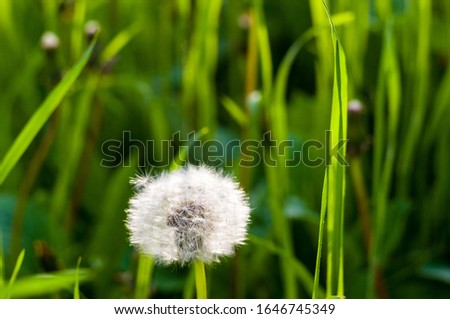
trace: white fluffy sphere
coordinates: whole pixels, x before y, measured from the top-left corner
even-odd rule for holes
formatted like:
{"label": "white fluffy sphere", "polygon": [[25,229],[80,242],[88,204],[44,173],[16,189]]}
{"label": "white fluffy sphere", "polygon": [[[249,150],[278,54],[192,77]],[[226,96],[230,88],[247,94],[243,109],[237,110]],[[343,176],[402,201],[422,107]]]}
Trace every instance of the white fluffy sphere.
{"label": "white fluffy sphere", "polygon": [[199,259],[206,263],[217,261],[220,256],[228,256],[234,254],[235,246],[241,244],[245,241],[250,212],[249,204],[245,194],[233,179],[205,166],[188,166],[169,173],[163,173],[156,178],[141,176],[132,180],[136,190],[135,195],[130,199],[127,219],[126,223],[130,233],[130,240],[142,253],[152,255],[158,263],[166,263],[179,262],[183,264]]}

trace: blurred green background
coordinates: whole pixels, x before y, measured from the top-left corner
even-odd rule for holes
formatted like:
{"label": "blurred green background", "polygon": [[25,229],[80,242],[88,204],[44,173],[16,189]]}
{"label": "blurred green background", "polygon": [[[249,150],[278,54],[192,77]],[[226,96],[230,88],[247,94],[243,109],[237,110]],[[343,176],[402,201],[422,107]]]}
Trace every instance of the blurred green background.
{"label": "blurred green background", "polygon": [[[18,135],[62,78],[80,59],[91,41],[96,41],[86,66],[60,103],[54,103],[55,111],[24,147],[23,155],[0,185],[0,231],[1,235],[0,288],[2,296],[72,298],[75,281],[79,280],[81,298],[131,298],[135,296],[161,298],[194,297],[193,273],[190,268],[154,266],[152,280],[143,296],[135,293],[139,255],[129,246],[123,220],[132,191],[129,179],[143,170],[155,174],[170,167],[145,162],[145,151],[129,141],[120,151],[122,159],[110,167],[101,166],[103,142],[113,139],[121,141],[126,130],[134,140],[159,142],[172,139],[175,132],[181,132],[182,137],[195,130],[200,140],[261,140],[265,132],[272,131],[275,140],[293,140],[297,151],[310,139],[324,141],[330,118],[333,71],[333,51],[328,20],[321,1],[145,0],[1,0],[0,5],[0,158],[4,169],[6,155]],[[336,0],[327,1],[347,58],[350,103],[348,120],[347,169],[344,232],[344,278],[346,298],[450,298],[450,110],[450,0]],[[238,249],[237,255],[207,268],[208,293],[211,298],[310,298],[316,260],[324,165],[285,167],[281,158],[277,158],[278,167],[271,168],[261,162],[251,167],[240,167],[241,153],[220,154],[234,165],[222,169],[236,176],[248,194],[253,209],[248,244]],[[26,250],[17,279],[7,288],[21,250]],[[173,157],[157,147],[151,157],[170,163]],[[45,31],[52,31],[60,41],[45,43],[41,40]],[[289,51],[293,65],[283,64]],[[322,273],[326,274],[326,259],[322,259]],[[263,158],[267,145],[257,150]],[[320,281],[322,287],[328,285],[323,274]],[[174,140],[176,151],[182,145]]]}

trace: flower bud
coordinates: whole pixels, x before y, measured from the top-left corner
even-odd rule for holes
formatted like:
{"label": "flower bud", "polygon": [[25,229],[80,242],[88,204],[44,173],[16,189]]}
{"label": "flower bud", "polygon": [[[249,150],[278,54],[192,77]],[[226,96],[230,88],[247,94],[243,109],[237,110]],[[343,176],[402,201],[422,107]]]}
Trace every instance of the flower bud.
{"label": "flower bud", "polygon": [[351,157],[355,157],[366,151],[370,146],[370,142],[367,131],[367,125],[366,112],[364,104],[360,100],[351,100],[348,104],[348,134],[349,141],[347,145],[347,154]]}
{"label": "flower bud", "polygon": [[50,31],[48,31],[44,33],[41,38],[41,47],[46,51],[54,51],[59,47],[60,41],[57,35],[54,33]]}
{"label": "flower bud", "polygon": [[89,42],[92,40],[96,33],[100,31],[101,27],[99,23],[98,22],[94,20],[91,20],[85,23],[84,31],[87,37]]}

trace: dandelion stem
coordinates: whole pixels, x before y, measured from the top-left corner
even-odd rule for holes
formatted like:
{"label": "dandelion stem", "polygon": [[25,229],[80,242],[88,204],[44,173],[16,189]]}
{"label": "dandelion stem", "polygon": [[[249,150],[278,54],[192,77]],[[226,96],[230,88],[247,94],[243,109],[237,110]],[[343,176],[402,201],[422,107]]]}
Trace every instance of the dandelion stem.
{"label": "dandelion stem", "polygon": [[205,273],[205,269],[204,264],[202,260],[197,260],[194,262],[195,274],[196,287],[197,295],[197,299],[207,299],[207,291]]}
{"label": "dandelion stem", "polygon": [[138,269],[136,281],[135,298],[138,299],[144,299],[148,297],[149,293],[149,286],[151,283],[153,268],[154,264],[153,260],[150,256],[141,254],[139,257],[138,265]]}

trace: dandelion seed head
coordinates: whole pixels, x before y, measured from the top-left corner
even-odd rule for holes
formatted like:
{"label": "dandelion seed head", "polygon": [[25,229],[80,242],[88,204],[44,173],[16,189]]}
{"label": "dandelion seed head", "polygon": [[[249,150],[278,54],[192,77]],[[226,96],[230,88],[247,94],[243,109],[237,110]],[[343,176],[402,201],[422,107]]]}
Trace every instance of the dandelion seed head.
{"label": "dandelion seed head", "polygon": [[250,210],[247,198],[245,194],[233,179],[205,166],[189,166],[170,173],[163,173],[157,177],[139,176],[131,180],[136,190],[135,195],[130,199],[127,220],[127,224],[130,234],[130,242],[134,245],[143,253],[152,255],[158,263],[167,263],[177,262],[184,264],[199,259],[207,263],[217,261],[219,257],[233,255],[236,246],[242,244],[245,240],[249,218]]}

